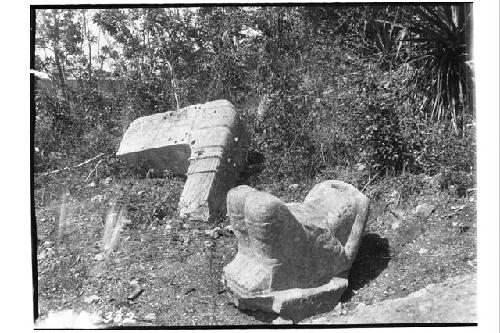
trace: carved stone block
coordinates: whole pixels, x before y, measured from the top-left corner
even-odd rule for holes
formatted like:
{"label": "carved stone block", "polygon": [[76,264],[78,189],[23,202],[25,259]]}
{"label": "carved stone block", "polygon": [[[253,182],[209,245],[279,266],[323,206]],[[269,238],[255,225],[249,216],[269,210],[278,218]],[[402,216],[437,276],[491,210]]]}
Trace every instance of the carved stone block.
{"label": "carved stone block", "polygon": [[230,190],[227,196],[227,213],[238,242],[238,251],[236,257],[223,270],[223,281],[234,296],[235,304],[240,308],[273,312],[297,321],[309,316],[333,309],[346,287],[348,273],[358,250],[369,212],[369,199],[351,185],[340,181],[329,180],[316,185],[309,193],[303,203],[285,203],[273,195],[243,185]]}
{"label": "carved stone block", "polygon": [[194,105],[175,111],[155,114],[136,119],[129,127],[125,133],[120,145],[117,155],[132,165],[136,164],[142,160],[146,160],[152,169],[163,170],[170,170],[176,174],[187,175],[187,179],[179,203],[180,216],[196,220],[207,220],[211,216],[225,213],[225,199],[228,190],[236,185],[241,170],[245,164],[248,145],[248,135],[232,104],[225,100],[218,100],[202,104]]}

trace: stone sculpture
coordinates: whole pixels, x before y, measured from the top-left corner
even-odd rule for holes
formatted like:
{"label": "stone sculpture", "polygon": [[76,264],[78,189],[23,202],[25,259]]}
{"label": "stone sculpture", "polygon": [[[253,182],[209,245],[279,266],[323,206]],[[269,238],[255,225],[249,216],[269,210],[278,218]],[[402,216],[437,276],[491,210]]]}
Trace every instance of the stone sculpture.
{"label": "stone sculpture", "polygon": [[170,170],[176,174],[187,175],[187,179],[180,198],[179,207],[181,217],[206,221],[209,217],[225,213],[225,200],[227,191],[236,185],[241,169],[245,166],[248,143],[248,135],[244,125],[240,120],[233,105],[225,100],[219,100],[201,104],[194,105],[175,111],[154,114],[136,119],[126,131],[116,154],[132,165],[145,160],[152,169],[163,170]]}
{"label": "stone sculpture", "polygon": [[306,317],[333,309],[348,284],[347,279],[348,273],[358,250],[369,212],[369,199],[351,185],[340,181],[329,180],[316,185],[309,193],[303,203],[292,203],[286,204],[273,195],[243,185],[230,190],[227,197],[227,212],[238,243],[238,251],[236,257],[223,270],[223,281],[234,297],[234,302],[240,309],[260,310],[277,313],[296,322]]}

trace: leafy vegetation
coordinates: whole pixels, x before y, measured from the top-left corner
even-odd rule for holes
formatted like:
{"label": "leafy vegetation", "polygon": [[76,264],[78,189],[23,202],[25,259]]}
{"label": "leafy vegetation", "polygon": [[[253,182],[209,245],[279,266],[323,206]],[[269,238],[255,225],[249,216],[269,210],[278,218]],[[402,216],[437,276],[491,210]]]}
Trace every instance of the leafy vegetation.
{"label": "leafy vegetation", "polygon": [[[314,177],[320,170],[333,165],[367,164],[375,172],[399,173],[406,170],[434,174],[446,165],[469,172],[473,166],[473,113],[471,105],[471,69],[469,52],[470,5],[457,6],[249,7],[159,8],[84,10],[37,10],[37,70],[47,72],[55,84],[37,91],[36,169],[41,171],[60,167],[71,156],[76,160],[114,151],[126,126],[137,117],[224,97],[234,103],[247,121],[253,140],[253,148],[266,156],[266,172],[279,177]],[[456,136],[449,136],[450,127]],[[454,157],[449,159],[450,148]]]}

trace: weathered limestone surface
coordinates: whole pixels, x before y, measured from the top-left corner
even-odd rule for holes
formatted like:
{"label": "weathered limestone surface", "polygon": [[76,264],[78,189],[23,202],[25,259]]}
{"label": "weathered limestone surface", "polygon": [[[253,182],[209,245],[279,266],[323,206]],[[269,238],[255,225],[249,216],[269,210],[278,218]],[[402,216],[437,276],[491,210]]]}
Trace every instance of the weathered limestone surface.
{"label": "weathered limestone surface", "polygon": [[247,186],[239,186],[229,191],[227,198],[227,212],[238,243],[238,251],[235,259],[224,268],[223,280],[234,296],[236,305],[243,309],[258,309],[279,314],[285,317],[298,321],[306,317],[333,309],[346,287],[348,272],[356,256],[369,211],[369,199],[351,185],[336,180],[329,180],[316,185],[309,193],[303,203],[292,203],[286,204],[273,195],[259,191]]}
{"label": "weathered limestone surface", "polygon": [[180,110],[150,115],[136,119],[129,127],[124,135],[117,154],[130,164],[135,164],[142,160],[146,160],[154,170],[170,170],[177,174],[188,175],[179,203],[180,216],[197,220],[206,220],[211,216],[225,213],[225,199],[227,191],[236,185],[241,170],[245,163],[248,144],[248,135],[232,104],[225,100],[218,100],[203,104],[193,105]]}
{"label": "weathered limestone surface", "polygon": [[477,295],[476,286],[478,277],[474,274],[452,277],[440,283],[430,285],[403,298],[391,299],[359,308],[347,316],[340,316],[327,314],[313,320],[308,318],[306,324],[346,324],[415,323],[477,323]]}

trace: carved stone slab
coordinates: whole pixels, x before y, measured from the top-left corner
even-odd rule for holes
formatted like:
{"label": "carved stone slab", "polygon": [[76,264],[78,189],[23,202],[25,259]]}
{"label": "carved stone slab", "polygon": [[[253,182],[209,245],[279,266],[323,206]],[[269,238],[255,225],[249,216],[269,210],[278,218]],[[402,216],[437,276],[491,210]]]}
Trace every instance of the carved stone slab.
{"label": "carved stone slab", "polygon": [[309,316],[333,309],[347,286],[347,276],[358,250],[369,212],[369,199],[351,185],[340,181],[329,180],[316,185],[309,193],[303,203],[285,203],[273,195],[243,185],[230,190],[227,196],[227,213],[238,242],[238,251],[236,257],[223,270],[223,281],[234,296],[236,305],[241,308],[273,312],[297,321]]}
{"label": "carved stone slab", "polygon": [[117,155],[132,165],[136,164],[142,160],[146,160],[152,169],[163,170],[170,170],[176,174],[187,175],[187,179],[179,203],[180,215],[189,219],[202,220],[208,220],[212,216],[225,213],[225,199],[227,191],[236,185],[241,170],[245,164],[248,145],[248,135],[233,105],[225,100],[218,100],[202,104],[193,105],[176,111],[155,114],[136,119],[129,127],[125,133],[120,145]]}

